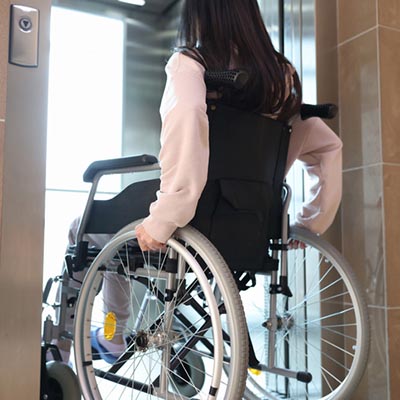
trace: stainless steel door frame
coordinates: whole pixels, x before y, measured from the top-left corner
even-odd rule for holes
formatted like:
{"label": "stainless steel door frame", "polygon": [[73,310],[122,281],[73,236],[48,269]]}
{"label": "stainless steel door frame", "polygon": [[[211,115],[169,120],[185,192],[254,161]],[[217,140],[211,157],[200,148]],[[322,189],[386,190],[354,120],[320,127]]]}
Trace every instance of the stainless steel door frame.
{"label": "stainless steel door frame", "polygon": [[[7,87],[4,145],[0,150],[3,164],[3,179],[1,183],[0,194],[2,198],[0,256],[0,352],[0,399],[12,399],[37,400],[39,396],[40,378],[41,308],[44,219],[45,160],[47,116],[47,94],[50,12],[51,0],[23,0],[16,2],[6,0],[7,5],[17,4],[38,9],[40,13],[39,22],[39,50],[38,67],[24,67],[8,63],[7,77],[1,76],[1,80],[6,79]],[[1,24],[8,25],[10,8],[2,7]],[[8,37],[0,37],[1,47],[8,48]]]}
{"label": "stainless steel door frame", "polygon": [[286,57],[294,64],[301,79],[303,88],[303,102],[316,103],[316,48],[315,25],[315,0],[279,0],[283,8],[283,16],[282,21],[284,26],[283,37],[283,50]]}

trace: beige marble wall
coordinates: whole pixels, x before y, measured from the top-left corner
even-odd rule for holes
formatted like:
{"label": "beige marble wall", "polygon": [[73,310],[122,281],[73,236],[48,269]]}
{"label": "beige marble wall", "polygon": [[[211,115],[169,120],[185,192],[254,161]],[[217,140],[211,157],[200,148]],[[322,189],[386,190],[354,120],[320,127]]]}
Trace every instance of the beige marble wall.
{"label": "beige marble wall", "polygon": [[[344,190],[342,204],[337,220],[327,235],[327,239],[343,251],[350,262],[356,269],[366,291],[373,326],[371,355],[367,371],[355,395],[355,399],[387,399],[387,367],[385,325],[386,312],[385,307],[385,283],[383,269],[382,187],[381,182],[382,173],[380,143],[378,64],[377,29],[375,1],[353,0],[316,0],[317,79],[318,102],[337,102],[340,106],[339,116],[333,122],[333,127],[340,135],[344,143]],[[358,18],[353,16],[359,12]]]}
{"label": "beige marble wall", "polygon": [[400,115],[400,75],[399,71],[400,59],[400,2],[396,0],[378,0],[378,7],[380,63],[382,138],[384,209],[384,221],[387,291],[387,314],[390,379],[390,392],[392,400],[400,398],[400,355],[399,351],[400,325],[400,292],[398,284],[400,280],[400,255],[398,241],[400,237],[400,207],[399,203],[400,193],[400,137],[399,133]]}
{"label": "beige marble wall", "polygon": [[400,358],[398,349],[400,332],[400,256],[398,241],[400,237],[400,136],[398,130],[400,119],[400,0],[337,0],[337,27],[338,87],[340,110],[340,132],[344,145],[344,192],[342,204],[342,250],[356,270],[365,288],[372,328],[371,354],[365,375],[354,400],[400,399]]}
{"label": "beige marble wall", "polygon": [[384,223],[387,287],[387,309],[388,339],[390,378],[390,387],[391,399],[400,399],[400,355],[399,351],[400,339],[400,292],[399,288],[400,276],[400,253],[399,249],[400,227],[400,136],[399,132],[400,114],[400,2],[396,0],[378,0],[378,6],[380,65],[382,137],[383,175],[384,207]]}

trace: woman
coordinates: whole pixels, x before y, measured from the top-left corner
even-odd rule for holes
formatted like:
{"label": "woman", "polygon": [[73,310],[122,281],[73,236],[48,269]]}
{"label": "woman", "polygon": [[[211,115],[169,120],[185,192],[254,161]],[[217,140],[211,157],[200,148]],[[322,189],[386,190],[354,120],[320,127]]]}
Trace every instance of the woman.
{"label": "woman", "polygon": [[288,60],[274,49],[262,19],[257,0],[223,0],[186,0],[183,4],[177,51],[171,57],[166,68],[167,82],[160,110],[162,121],[160,162],[161,166],[161,185],[157,201],[150,206],[150,215],[135,229],[142,251],[160,249],[178,227],[186,226],[194,216],[197,204],[207,180],[209,154],[208,125],[206,110],[206,89],[204,81],[204,70],[225,70],[233,68],[243,68],[249,72],[249,83],[236,101],[237,106],[284,121],[292,121],[293,131],[288,154],[287,171],[296,159],[302,161],[307,172],[314,182],[309,199],[297,216],[295,223],[306,227],[316,233],[323,233],[333,221],[341,198],[341,140],[320,119],[314,118],[302,122],[298,115],[301,103],[301,86],[297,74]]}
{"label": "woman", "polygon": [[[188,224],[194,217],[197,205],[207,181],[209,154],[209,129],[207,113],[206,97],[217,97],[216,93],[207,93],[204,77],[205,70],[224,70],[241,67],[249,72],[249,80],[245,88],[232,100],[236,107],[252,111],[286,122],[291,121],[293,130],[289,147],[287,171],[296,159],[300,160],[314,183],[310,191],[310,198],[296,218],[296,223],[318,233],[324,232],[332,222],[341,199],[341,141],[318,117],[303,121],[298,116],[301,103],[301,87],[298,76],[288,60],[274,49],[263,22],[257,0],[186,0],[183,5],[177,48],[166,66],[167,81],[160,109],[162,122],[160,162],[161,168],[161,187],[157,194],[157,200],[150,207],[150,213],[136,229],[139,245],[143,251],[162,249],[175,230]],[[122,289],[124,282],[111,277],[104,282],[103,295],[109,309],[118,312],[119,331],[112,341],[105,340],[101,329],[92,333],[92,346],[111,364],[123,352],[126,345],[123,336],[123,327],[129,317],[129,302]],[[109,238],[92,238],[90,245],[103,246]],[[74,244],[78,221],[74,221],[70,233],[70,244]],[[68,359],[69,346],[60,346],[65,350],[64,359]]]}

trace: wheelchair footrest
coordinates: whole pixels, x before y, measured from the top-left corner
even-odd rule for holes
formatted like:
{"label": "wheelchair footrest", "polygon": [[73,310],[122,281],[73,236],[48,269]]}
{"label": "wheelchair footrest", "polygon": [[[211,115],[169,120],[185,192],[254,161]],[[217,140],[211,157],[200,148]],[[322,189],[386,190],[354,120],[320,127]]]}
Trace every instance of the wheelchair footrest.
{"label": "wheelchair footrest", "polygon": [[288,378],[295,379],[301,382],[306,383],[310,383],[312,380],[312,374],[306,371],[296,371],[288,369],[275,367],[269,367],[265,365],[260,363],[256,368],[262,371],[274,374]]}

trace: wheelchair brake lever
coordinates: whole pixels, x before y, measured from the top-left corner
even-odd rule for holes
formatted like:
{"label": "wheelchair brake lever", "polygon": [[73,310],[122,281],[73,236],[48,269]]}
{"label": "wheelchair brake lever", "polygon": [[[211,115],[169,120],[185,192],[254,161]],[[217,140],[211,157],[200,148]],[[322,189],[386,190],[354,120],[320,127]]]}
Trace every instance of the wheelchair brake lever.
{"label": "wheelchair brake lever", "polygon": [[74,265],[73,261],[72,256],[68,255],[66,257],[65,255],[65,260],[68,274],[70,278],[73,278],[73,265]]}

